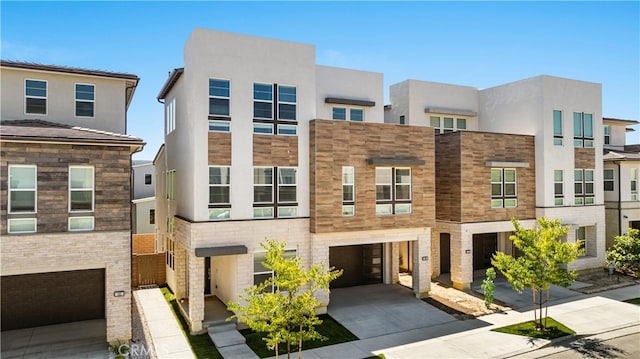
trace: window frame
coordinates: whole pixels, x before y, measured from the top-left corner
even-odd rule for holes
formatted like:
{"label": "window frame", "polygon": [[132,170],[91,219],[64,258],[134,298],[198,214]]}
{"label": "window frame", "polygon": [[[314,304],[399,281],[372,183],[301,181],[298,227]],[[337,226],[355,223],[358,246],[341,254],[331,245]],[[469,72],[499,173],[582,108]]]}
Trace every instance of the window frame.
{"label": "window frame", "polygon": [[[262,265],[262,262],[266,261],[265,254],[268,252],[264,251],[257,251],[253,253],[253,266],[252,270],[253,276],[253,285],[257,285],[262,283],[274,277],[274,270],[269,270]],[[293,249],[285,249],[283,254],[283,258],[287,259],[292,258],[297,258],[298,256],[296,247]],[[260,266],[265,269],[262,271],[257,271],[256,264],[257,256],[259,255],[264,259],[260,262]],[[271,274],[269,278],[265,278],[265,280],[258,283],[256,283],[256,276],[263,276]],[[273,293],[274,289],[273,284],[271,287],[271,291],[266,293]],[[293,255],[290,254],[293,252]]]}
{"label": "window frame", "polygon": [[[429,114],[429,127],[434,128],[434,133],[437,135],[445,133],[467,130],[470,117],[452,115],[434,114]],[[451,126],[446,126],[446,120],[451,120]],[[459,124],[463,121],[465,127],[460,127]],[[437,126],[434,125],[436,120],[437,120]]]}
{"label": "window frame", "polygon": [[[518,208],[518,176],[516,168],[491,168],[490,172],[491,186],[491,209],[509,209]],[[507,171],[512,171],[514,175],[514,180],[507,182],[507,177],[506,175]],[[500,181],[494,181],[493,176],[494,171],[500,171]],[[500,194],[498,195],[493,193],[493,185],[500,185]],[[507,194],[507,185],[513,185],[514,189],[514,194]],[[513,201],[514,205],[507,205],[507,201]]]}
{"label": "window frame", "polygon": [[[564,171],[562,170],[554,170],[554,205],[556,206],[560,206],[564,205]],[[558,188],[558,184],[560,187],[560,192],[559,194],[557,190]],[[560,175],[560,179],[558,180],[557,176],[558,172]]]}
{"label": "window frame", "polygon": [[604,134],[604,140],[603,144],[606,145],[610,145],[611,135],[611,125],[605,125],[603,126],[604,130],[603,132]]}
{"label": "window frame", "polygon": [[[7,214],[37,214],[37,197],[38,193],[37,188],[38,171],[36,165],[7,165],[7,172],[8,176],[7,181],[8,181],[7,206]],[[34,172],[34,187],[26,189],[19,188],[11,189],[11,170],[15,168],[33,168]],[[11,205],[12,201],[12,192],[34,192],[33,211],[15,211]]]}
{"label": "window frame", "polygon": [[[253,166],[253,217],[255,219],[295,218],[298,217],[299,201],[299,175],[297,166]],[[256,169],[271,169],[271,184],[256,184]],[[256,187],[271,187],[271,202],[256,202]],[[282,187],[295,187],[295,201],[281,201],[280,196]],[[295,185],[290,183],[281,183],[281,170],[292,169],[295,171]]]}
{"label": "window frame", "polygon": [[175,97],[165,103],[165,134],[168,135],[172,133],[176,128],[176,99]]}
{"label": "window frame", "polygon": [[630,171],[630,197],[631,201],[637,201],[638,199],[638,169],[636,168],[631,168]]}
{"label": "window frame", "polygon": [[[209,175],[208,184],[209,193],[208,204],[208,214],[209,220],[226,220],[231,218],[231,166],[215,165],[210,165],[208,168]],[[227,196],[229,200],[226,202],[212,202],[211,193],[212,187],[227,188]],[[227,183],[211,183],[211,169],[226,169],[226,177]],[[224,174],[220,173],[222,177]],[[225,216],[220,217],[221,215]]]}
{"label": "window frame", "polygon": [[[68,213],[91,213],[95,211],[95,166],[77,165],[70,165],[68,169]],[[71,183],[71,173],[73,169],[90,169],[92,182],[90,188],[72,188]],[[91,209],[85,209],[77,210],[72,209],[72,192],[85,192],[91,190]]]}
{"label": "window frame", "polygon": [[[365,122],[365,110],[363,107],[347,106],[332,106],[332,120],[341,121],[361,122]],[[353,111],[361,111],[361,120],[353,120]],[[344,119],[336,118],[335,113],[336,115],[336,110],[344,110]]]}
{"label": "window frame", "polygon": [[[95,220],[94,216],[72,216],[68,217],[68,231],[71,232],[94,231],[95,227]],[[74,220],[78,220],[81,219],[90,219],[91,223],[90,227],[84,228],[79,228],[73,229],[72,227],[72,223]]]}
{"label": "window frame", "polygon": [[[589,113],[581,112],[573,112],[574,132],[574,148],[594,148],[594,133],[593,114]],[[585,127],[586,116],[590,116],[591,122],[591,135],[590,137],[585,134],[586,126]],[[577,133],[576,130],[577,124],[579,127],[580,133]]]}
{"label": "window frame", "polygon": [[[574,169],[574,205],[584,206],[587,205],[595,205],[595,171],[592,169]],[[587,188],[589,184],[591,184],[592,192],[590,193],[587,192]],[[591,173],[591,181],[587,180],[587,173]],[[581,190],[579,193],[577,190],[577,185],[580,185]],[[576,175],[580,172],[580,179],[578,180]]]}
{"label": "window frame", "polygon": [[[231,118],[231,79],[215,78],[208,78],[208,112],[207,110],[209,120],[224,120],[229,121]],[[226,114],[222,113],[211,113],[211,100],[225,100],[227,109]],[[212,81],[226,82],[227,88],[226,86],[227,95],[225,96],[216,94],[212,94],[212,88],[221,89],[221,87],[212,86]]]}
{"label": "window frame", "polygon": [[[24,78],[24,115],[35,115],[48,116],[48,80],[37,79],[31,78]],[[44,96],[32,95],[27,95],[27,82],[30,81],[44,82],[45,86],[44,90],[45,94]],[[35,99],[44,100],[45,105],[44,113],[28,112],[28,99]]]}
{"label": "window frame", "polygon": [[[564,115],[562,110],[553,110],[553,125],[552,127],[554,146],[563,146],[564,142],[564,125],[563,121]],[[559,133],[556,132],[556,121],[559,121]],[[560,115],[558,116],[560,117],[556,117],[556,114]]]}
{"label": "window frame", "polygon": [[[413,213],[412,198],[412,180],[413,172],[411,167],[375,167],[375,171],[376,207],[376,215],[409,215]],[[409,183],[398,182],[398,170],[409,170]],[[410,186],[408,191],[409,199],[398,199],[398,190],[399,186]],[[379,198],[378,193],[379,195],[378,186],[389,186],[389,198]],[[377,173],[380,171],[390,172],[390,182],[382,182]],[[404,207],[410,208],[408,211],[399,211],[399,209]]]}
{"label": "window frame", "polygon": [[[355,216],[356,212],[355,203],[356,198],[355,187],[355,166],[342,166],[342,216],[348,217]],[[351,200],[345,197],[345,188],[351,188]],[[348,179],[352,180],[349,183]]]}
{"label": "window frame", "polygon": [[[95,108],[96,88],[95,84],[85,83],[74,83],[74,113],[75,117],[84,118],[95,118]],[[93,90],[92,93],[93,99],[89,100],[85,99],[78,99],[78,85],[83,86],[91,86]],[[92,116],[78,115],[78,103],[91,103],[91,108]]]}
{"label": "window frame", "polygon": [[[297,136],[298,125],[297,100],[298,97],[297,86],[285,84],[271,83],[253,82],[253,134],[260,135],[270,135]],[[270,117],[256,116],[256,104],[269,104],[270,113]],[[282,113],[289,113],[292,111],[284,111],[283,106],[293,107],[293,118],[282,117]],[[257,94],[263,93],[267,93],[266,87],[269,86],[270,100],[258,98]],[[295,101],[283,100],[283,98],[293,96]],[[285,89],[293,90],[293,93],[283,93]],[[263,91],[259,91],[255,86],[263,86]]]}
{"label": "window frame", "polygon": [[[33,233],[37,233],[37,218],[33,217],[34,218],[8,218],[7,221],[7,234],[14,234]],[[15,222],[20,222],[29,221],[33,223],[33,230],[11,230],[12,228],[12,223]]]}
{"label": "window frame", "polygon": [[[603,186],[604,191],[608,192],[615,191],[615,173],[614,169],[610,168],[604,168],[603,171]],[[608,173],[610,174],[610,178],[609,179],[607,175]],[[609,190],[607,184],[610,184],[610,188]]]}

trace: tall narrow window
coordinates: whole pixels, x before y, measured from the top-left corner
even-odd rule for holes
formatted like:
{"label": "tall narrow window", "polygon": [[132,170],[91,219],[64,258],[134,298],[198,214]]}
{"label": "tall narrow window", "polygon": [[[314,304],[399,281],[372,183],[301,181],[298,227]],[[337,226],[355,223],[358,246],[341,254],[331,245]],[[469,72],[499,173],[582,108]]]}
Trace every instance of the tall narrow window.
{"label": "tall narrow window", "polygon": [[610,138],[611,126],[609,125],[604,125],[604,143],[605,145],[609,145],[610,143]]}
{"label": "tall narrow window", "polygon": [[574,203],[577,205],[589,205],[595,203],[594,190],[594,170],[586,169],[574,169],[574,190],[575,196]]}
{"label": "tall narrow window", "polygon": [[399,118],[399,124],[404,125],[406,124],[405,115],[401,115]]}
{"label": "tall narrow window", "polygon": [[296,91],[296,87],[279,85],[278,88],[278,118],[282,120],[292,121],[296,121],[296,104],[297,100]]}
{"label": "tall narrow window", "polygon": [[430,127],[433,127],[435,132],[435,134],[440,134],[441,132],[440,116],[430,116]]}
{"label": "tall narrow window", "polygon": [[253,91],[254,95],[254,118],[261,119],[273,119],[273,90],[272,85],[268,84],[254,83],[254,87]]}
{"label": "tall narrow window", "polygon": [[173,98],[165,104],[165,128],[166,134],[169,134],[175,130],[176,126],[176,100],[177,99]]}
{"label": "tall narrow window", "polygon": [[492,192],[491,205],[492,208],[517,208],[517,193],[516,170],[512,169],[493,168],[491,171],[491,194]]}
{"label": "tall narrow window", "polygon": [[144,181],[145,185],[151,185],[152,183],[152,174],[145,174]]}
{"label": "tall narrow window", "polygon": [[155,224],[155,209],[149,209],[149,224]]}
{"label": "tall narrow window", "polygon": [[36,114],[47,115],[47,82],[43,80],[34,80],[27,79],[25,82],[25,114]]}
{"label": "tall narrow window", "polygon": [[228,118],[230,114],[230,84],[229,80],[217,79],[209,79],[209,116]]}
{"label": "tall narrow window", "polygon": [[166,198],[169,200],[175,200],[175,194],[176,188],[175,184],[176,178],[176,172],[175,170],[171,170],[166,172]]}
{"label": "tall narrow window", "polygon": [[382,215],[397,214],[409,214],[412,212],[411,195],[411,168],[396,168],[378,167],[375,169],[376,191],[376,214]]}
{"label": "tall narrow window", "polygon": [[554,145],[558,146],[562,146],[563,144],[563,124],[562,111],[558,110],[553,110],[553,129],[554,141]]}
{"label": "tall narrow window", "polygon": [[355,172],[354,167],[350,166],[343,166],[342,169],[342,216],[355,216]]}
{"label": "tall narrow window", "polygon": [[35,219],[37,193],[36,166],[26,165],[10,165],[8,168],[9,182],[8,205],[8,210],[9,214],[17,213],[21,214],[32,213],[34,218],[8,218],[8,233],[21,233],[36,232],[36,217]]}
{"label": "tall narrow window", "polygon": [[274,201],[273,172],[273,167],[254,167],[253,171],[254,183],[254,208],[253,210],[254,218],[274,218],[274,209],[273,205]]}
{"label": "tall narrow window", "polygon": [[287,217],[293,217],[297,216],[297,168],[293,167],[278,167],[277,192],[278,203],[277,212],[278,217],[282,218]]}
{"label": "tall narrow window", "polygon": [[589,148],[594,146],[593,127],[593,118],[592,114],[584,113],[574,112],[574,147],[582,147]]}
{"label": "tall narrow window", "polygon": [[632,168],[630,174],[630,190],[631,196],[630,196],[632,201],[637,201],[638,199],[638,189],[637,185],[638,179],[638,169],[636,168]]}
{"label": "tall narrow window", "polygon": [[230,168],[226,166],[209,166],[209,219],[214,220],[229,219],[231,207],[230,202]]}
{"label": "tall narrow window", "polygon": [[604,191],[614,191],[614,170],[612,169],[604,169]]}
{"label": "tall narrow window", "polygon": [[[94,224],[94,220],[92,212],[94,211],[94,168],[86,166],[69,166],[69,212],[74,215],[69,216],[69,231],[82,230],[93,230]],[[74,214],[76,213],[86,213],[89,215],[79,216]]]}
{"label": "tall narrow window", "polygon": [[579,245],[579,248],[583,249],[584,251],[582,255],[583,256],[587,255],[586,250],[586,236],[587,228],[585,227],[578,227],[576,230],[576,241]]}
{"label": "tall narrow window", "polygon": [[564,203],[564,189],[563,174],[563,170],[554,170],[554,204],[557,206],[562,206]]}
{"label": "tall narrow window", "polygon": [[92,84],[75,84],[75,115],[79,117],[94,117],[95,93],[95,86]]}

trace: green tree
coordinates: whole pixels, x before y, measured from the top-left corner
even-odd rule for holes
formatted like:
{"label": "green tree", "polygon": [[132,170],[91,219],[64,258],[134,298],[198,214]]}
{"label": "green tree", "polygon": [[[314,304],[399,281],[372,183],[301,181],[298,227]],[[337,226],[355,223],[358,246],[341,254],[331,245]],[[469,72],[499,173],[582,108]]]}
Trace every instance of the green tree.
{"label": "green tree", "polygon": [[292,345],[297,345],[299,358],[301,358],[303,340],[327,340],[314,328],[322,322],[314,312],[323,304],[313,295],[318,291],[329,292],[329,283],[342,274],[342,270],[327,268],[322,264],[316,264],[307,269],[303,267],[301,259],[297,257],[286,258],[284,254],[285,250],[285,242],[268,239],[260,245],[266,250],[265,261],[261,264],[266,268],[273,271],[273,276],[268,280],[245,289],[245,294],[238,297],[245,303],[235,302],[229,302],[228,309],[236,314],[226,320],[236,318],[243,322],[253,330],[266,334],[265,341],[269,349],[274,350],[277,358],[279,354],[279,344],[286,343],[287,357],[290,357]]}
{"label": "green tree", "polygon": [[[524,229],[516,219],[511,220],[514,227],[514,235],[510,235],[510,239],[522,255],[516,258],[501,252],[496,252],[493,257],[492,263],[507,279],[517,293],[522,293],[523,289],[528,288],[532,289],[534,321],[538,330],[545,330],[549,301],[549,296],[551,284],[567,288],[577,277],[577,272],[567,270],[565,265],[576,260],[583,252],[578,242],[572,243],[564,242],[560,240],[569,230],[569,226],[562,226],[558,219],[548,219],[543,217],[537,219],[538,227],[531,229]],[[543,304],[545,305],[544,323],[542,318]],[[543,294],[546,290],[546,300],[543,301]]]}
{"label": "green tree", "polygon": [[491,267],[486,270],[486,277],[481,284],[481,288],[483,292],[485,300],[485,305],[489,310],[494,300],[495,285],[494,281],[496,277],[495,269]]}
{"label": "green tree", "polygon": [[617,270],[625,274],[630,275],[636,278],[640,278],[640,231],[636,229],[628,228],[628,235],[621,236],[617,236],[612,249],[606,252],[606,260],[608,264],[614,264]]}

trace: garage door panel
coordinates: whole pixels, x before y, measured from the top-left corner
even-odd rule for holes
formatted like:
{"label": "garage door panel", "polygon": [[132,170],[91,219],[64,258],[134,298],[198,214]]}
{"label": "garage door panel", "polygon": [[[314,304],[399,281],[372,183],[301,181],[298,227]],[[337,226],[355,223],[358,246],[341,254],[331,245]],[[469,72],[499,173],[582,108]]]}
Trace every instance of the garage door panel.
{"label": "garage door panel", "polygon": [[8,330],[86,320],[105,318],[105,278],[104,269],[57,272],[30,274],[10,276],[3,276],[1,284],[1,318],[2,330]]}
{"label": "garage door panel", "polygon": [[359,245],[330,247],[329,252],[329,257],[330,265],[338,269],[343,269],[343,274],[335,280],[331,282],[330,287],[335,288],[382,283],[382,244],[368,244],[366,245]]}

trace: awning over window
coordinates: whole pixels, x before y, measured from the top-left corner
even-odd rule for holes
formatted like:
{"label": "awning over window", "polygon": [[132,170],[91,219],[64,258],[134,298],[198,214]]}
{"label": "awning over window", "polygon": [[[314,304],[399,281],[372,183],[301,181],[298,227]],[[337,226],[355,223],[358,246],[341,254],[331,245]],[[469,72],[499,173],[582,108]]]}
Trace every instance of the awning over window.
{"label": "awning over window", "polygon": [[247,254],[248,250],[246,246],[242,245],[230,245],[228,246],[207,247],[201,248],[196,248],[195,253],[197,257],[204,257],[223,256],[230,255]]}
{"label": "awning over window", "polygon": [[438,107],[429,107],[425,108],[425,113],[431,113],[447,115],[456,115],[460,116],[473,117],[477,116],[477,112],[471,110],[461,109],[442,108]]}
{"label": "awning over window", "polygon": [[376,105],[374,101],[362,100],[354,99],[342,98],[332,97],[328,97],[326,98],[325,99],[325,103],[349,105],[368,107],[372,107]]}
{"label": "awning over window", "polygon": [[411,157],[373,157],[367,159],[367,164],[372,165],[425,165],[425,160],[419,158]]}

